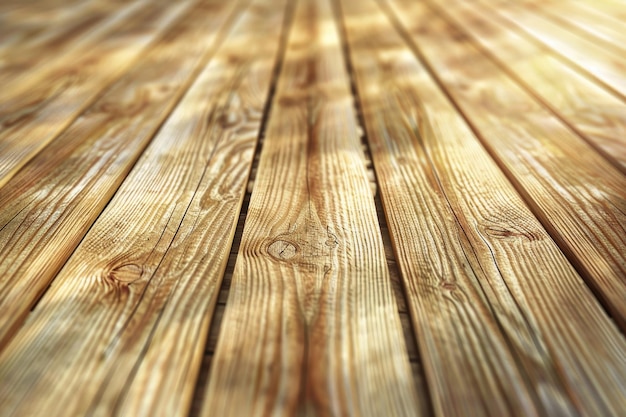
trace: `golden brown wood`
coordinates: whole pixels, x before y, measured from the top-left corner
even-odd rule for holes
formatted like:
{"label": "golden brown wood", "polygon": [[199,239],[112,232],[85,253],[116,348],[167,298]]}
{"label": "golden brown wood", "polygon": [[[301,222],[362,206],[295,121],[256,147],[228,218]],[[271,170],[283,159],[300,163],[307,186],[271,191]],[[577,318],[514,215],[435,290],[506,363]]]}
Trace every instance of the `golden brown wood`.
{"label": "golden brown wood", "polygon": [[28,14],[12,24],[0,23],[0,43],[0,83],[11,83],[21,78],[25,78],[42,69],[41,64],[45,64],[45,68],[70,50],[90,42],[92,49],[99,35],[118,23],[122,19],[142,5],[142,1],[129,2],[93,0],[80,2],[80,4],[62,7],[55,13],[42,13],[36,18]]}
{"label": "golden brown wood", "polygon": [[[17,40],[21,40],[33,34],[40,34],[45,31],[48,26],[51,22],[60,23],[70,20],[75,16],[81,14],[85,9],[90,8],[97,4],[103,3],[103,0],[39,0],[35,1],[25,0],[4,0],[0,5],[0,48],[10,45]],[[111,0],[111,3],[115,3],[122,4],[121,0]]]}
{"label": "golden brown wood", "polygon": [[[249,8],[144,153],[20,331],[0,355],[0,414],[62,416],[161,416],[184,415],[188,411],[209,325],[229,251],[257,137],[277,51],[283,12],[281,4],[271,1],[256,1]],[[268,42],[249,48],[249,44],[260,37]]]}
{"label": "golden brown wood", "polygon": [[82,20],[84,16],[101,8],[108,8],[112,6],[118,8],[128,3],[119,1],[87,0],[67,1],[62,4],[56,4],[50,1],[40,2],[36,7],[12,7],[8,5],[9,1],[0,2],[0,58],[0,64],[6,64],[5,54],[18,52],[18,47],[31,45],[55,36],[54,34],[66,29],[58,26],[64,26]]}
{"label": "golden brown wood", "polygon": [[484,51],[528,90],[532,93],[624,173],[626,173],[626,103],[549,53],[496,19],[489,19],[463,1],[452,1],[440,8],[436,2],[428,2],[443,16],[450,20],[478,44],[484,47]]}
{"label": "golden brown wood", "polygon": [[217,347],[213,359],[203,416],[303,415],[416,416],[419,410],[406,349],[402,340],[402,330],[393,296],[373,200],[370,189],[339,37],[329,1],[305,0],[297,3],[286,54],[271,111],[254,188]]}
{"label": "golden brown wood", "polygon": [[622,328],[626,328],[626,239],[626,178],[587,144],[539,104],[469,42],[467,37],[438,17],[422,3],[411,3],[401,0],[396,0],[392,3],[398,17],[408,29],[416,47],[422,52],[442,83],[481,138],[483,143],[550,233],[591,286],[597,291],[609,308],[615,320]]}
{"label": "golden brown wood", "polygon": [[[485,151],[464,120],[372,1],[343,0],[351,57],[382,198],[405,286],[433,405],[437,415],[551,415],[610,415],[621,408],[620,388],[625,382],[626,342],[570,264]],[[405,3],[397,4],[407,21],[434,22],[430,13],[419,14]]]}
{"label": "golden brown wood", "polygon": [[97,45],[85,45],[60,56],[42,70],[3,87],[3,98],[0,104],[0,187],[6,183],[23,165],[67,127],[100,93],[138,58],[141,52],[169,26],[192,4],[191,0],[172,3],[166,0],[149,1],[126,15],[119,24],[113,26],[99,37]]}
{"label": "golden brown wood", "polygon": [[[626,53],[626,30],[624,30],[624,21],[618,16],[603,14],[594,6],[594,2],[551,0],[542,0],[544,1],[532,0],[531,5],[535,7],[538,13],[542,13],[555,22],[567,29],[576,32],[590,40],[600,44],[604,47],[612,49],[619,53]],[[621,17],[626,16],[623,4],[622,6]]]}
{"label": "golden brown wood", "polygon": [[46,149],[26,165],[0,192],[0,309],[4,314],[0,315],[0,345],[2,347],[76,247],[109,200],[156,131],[206,62],[212,50],[221,27],[232,7],[221,4],[218,0],[200,1],[188,11],[178,23],[171,28],[171,32],[154,45],[148,54]]}
{"label": "golden brown wood", "polygon": [[[624,0],[449,0],[300,0],[283,77],[271,70],[286,48],[296,0],[193,0],[0,0],[0,174],[0,238],[0,415],[54,416],[343,415],[465,415],[618,416],[626,406],[626,341],[607,311],[624,327],[626,264],[625,104],[621,23],[626,12]],[[246,227],[246,241],[233,237],[237,212],[243,203],[237,234]],[[258,137],[269,134],[265,150],[252,154]],[[393,236],[389,237],[378,193],[382,193]],[[269,91],[281,77],[270,118]],[[370,149],[380,182],[372,174]]]}
{"label": "golden brown wood", "polygon": [[514,27],[539,44],[548,49],[556,56],[564,60],[575,67],[580,71],[594,78],[613,93],[626,100],[626,60],[623,54],[604,49],[595,43],[550,21],[541,15],[531,13],[527,8],[505,0],[499,0],[495,2],[480,0],[473,0],[472,5],[492,17],[502,19],[508,25]]}

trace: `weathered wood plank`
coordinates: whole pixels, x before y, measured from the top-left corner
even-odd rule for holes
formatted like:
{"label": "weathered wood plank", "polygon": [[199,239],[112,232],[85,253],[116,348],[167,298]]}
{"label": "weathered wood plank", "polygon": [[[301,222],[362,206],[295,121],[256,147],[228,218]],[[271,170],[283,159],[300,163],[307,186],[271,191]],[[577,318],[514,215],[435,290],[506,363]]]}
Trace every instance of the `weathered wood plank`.
{"label": "weathered wood plank", "polygon": [[434,2],[429,2],[439,13],[460,28],[478,44],[482,46],[485,52],[530,92],[532,93],[625,174],[626,171],[626,103],[563,62],[496,19],[490,19],[463,1],[450,1],[443,8]]}
{"label": "weathered wood plank", "polygon": [[148,54],[85,112],[43,152],[39,154],[0,190],[0,311],[0,347],[4,345],[13,332],[68,258],[112,196],[149,141],[207,61],[218,39],[218,35],[232,7],[223,5],[217,0],[200,1],[189,10],[177,24],[151,48]]}
{"label": "weathered wood plank", "polygon": [[396,0],[392,3],[398,17],[408,29],[414,43],[423,54],[441,82],[479,135],[483,143],[553,237],[590,286],[599,294],[620,327],[626,328],[626,243],[626,178],[583,140],[564,125],[471,44],[466,36],[437,16],[422,3],[411,4],[401,0]]}
{"label": "weathered wood plank", "polygon": [[[383,202],[405,286],[433,404],[438,415],[558,415],[569,416],[591,410],[604,414],[620,409],[620,386],[626,382],[623,376],[626,342],[571,265],[481,145],[465,121],[373,2],[343,0],[352,62]],[[422,29],[438,24],[430,14],[417,14],[408,2],[397,4],[406,21],[419,22]],[[449,44],[433,43],[439,54]]]}
{"label": "weathered wood plank", "polygon": [[328,1],[305,0],[298,2],[283,65],[271,111],[254,187],[216,351],[214,356],[202,415],[237,416],[260,415],[305,415],[416,416],[419,411],[414,384],[391,287],[356,121],[355,112],[339,36]]}
{"label": "weathered wood plank", "polygon": [[626,100],[626,60],[622,54],[603,49],[594,42],[567,30],[539,15],[531,13],[528,9],[513,2],[499,0],[495,2],[490,2],[482,0],[473,0],[471,4],[493,18],[503,19],[506,24],[515,27],[531,39],[549,50],[556,56],[564,60],[582,72],[594,78],[613,93]]}
{"label": "weathered wood plank", "polygon": [[[284,4],[262,0],[252,4],[153,140],[22,328],[0,356],[0,414],[62,416],[160,416],[183,415],[188,411],[210,321],[230,247],[272,76],[272,69],[278,49]],[[249,48],[259,37],[265,41]]]}
{"label": "weathered wood plank", "polygon": [[0,104],[0,187],[6,183],[22,166],[66,128],[112,82],[133,64],[143,50],[180,16],[194,1],[188,0],[174,3],[162,0],[137,3],[123,12],[119,23],[110,26],[97,37],[97,43],[87,43],[60,56],[40,71],[3,87],[3,99]]}

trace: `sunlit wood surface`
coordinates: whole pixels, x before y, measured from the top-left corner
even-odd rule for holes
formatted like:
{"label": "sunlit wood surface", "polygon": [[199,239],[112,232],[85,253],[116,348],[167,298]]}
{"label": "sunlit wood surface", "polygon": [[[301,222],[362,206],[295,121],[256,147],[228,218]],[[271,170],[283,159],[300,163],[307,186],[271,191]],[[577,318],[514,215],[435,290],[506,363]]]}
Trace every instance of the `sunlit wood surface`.
{"label": "sunlit wood surface", "polygon": [[6,0],[0,8],[0,416],[618,416],[626,416],[626,1],[620,0],[246,0]]}

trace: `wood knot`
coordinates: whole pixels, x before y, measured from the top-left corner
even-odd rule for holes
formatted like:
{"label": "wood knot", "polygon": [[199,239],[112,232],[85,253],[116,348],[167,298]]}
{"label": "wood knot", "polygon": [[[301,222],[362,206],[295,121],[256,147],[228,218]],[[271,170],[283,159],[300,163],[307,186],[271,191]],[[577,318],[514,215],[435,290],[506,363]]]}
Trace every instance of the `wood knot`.
{"label": "wood knot", "polygon": [[125,264],[114,268],[109,272],[108,276],[110,280],[128,285],[140,279],[143,273],[143,267],[136,264],[131,263],[129,264]]}
{"label": "wood knot", "polygon": [[327,232],[327,240],[324,242],[326,246],[327,246],[332,249],[338,246],[339,243],[337,237],[333,234],[329,232]]}
{"label": "wood knot", "polygon": [[286,240],[281,239],[277,239],[269,244],[267,250],[270,256],[278,260],[283,261],[288,260],[296,256],[298,249],[297,245],[293,243]]}
{"label": "wood knot", "polygon": [[541,240],[543,235],[540,230],[535,227],[530,220],[526,218],[514,210],[506,209],[485,219],[482,225],[482,230],[479,230],[479,233],[483,232],[486,236],[496,239],[503,240],[510,240],[523,239],[531,242]]}
{"label": "wood knot", "polygon": [[457,288],[457,286],[455,282],[449,281],[443,281],[440,283],[440,287],[446,290],[451,291],[455,291]]}
{"label": "wood knot", "polygon": [[233,127],[237,125],[240,121],[238,116],[237,113],[230,111],[226,111],[221,114],[220,114],[218,118],[218,122],[223,129],[228,129]]}
{"label": "wood knot", "polygon": [[526,230],[522,227],[513,225],[504,226],[496,225],[488,225],[484,227],[484,232],[489,236],[498,239],[508,239],[521,238],[525,239],[529,241],[533,241],[540,240],[540,236],[532,232],[533,231]]}

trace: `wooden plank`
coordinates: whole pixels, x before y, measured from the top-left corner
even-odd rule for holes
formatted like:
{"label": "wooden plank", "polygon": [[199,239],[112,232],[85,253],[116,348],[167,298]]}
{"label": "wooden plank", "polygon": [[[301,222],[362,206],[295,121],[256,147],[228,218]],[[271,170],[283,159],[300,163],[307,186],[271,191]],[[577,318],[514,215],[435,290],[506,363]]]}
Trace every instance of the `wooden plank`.
{"label": "wooden plank", "polygon": [[[263,0],[250,6],[233,31],[160,130],[22,328],[0,356],[0,414],[62,416],[160,416],[183,415],[188,411],[208,329],[227,259],[248,175],[278,48],[284,4]],[[247,47],[259,37],[266,41],[253,48]]]}
{"label": "wooden plank", "polygon": [[[145,0],[134,0],[118,6],[115,1],[102,5],[95,4],[90,8],[79,8],[80,4],[67,9],[79,9],[73,17],[71,14],[59,17],[66,19],[59,22],[52,20],[46,20],[46,13],[40,10],[38,18],[27,13],[21,18],[25,20],[29,18],[35,20],[30,24],[15,23],[1,30],[0,35],[6,32],[6,38],[10,40],[1,44],[0,53],[0,81],[8,85],[9,91],[26,90],[59,69],[68,68],[68,60],[75,61],[83,54],[101,46],[99,44],[117,30],[131,17],[135,16],[148,6],[149,2]],[[49,19],[53,19],[59,7],[52,11]],[[74,27],[72,17],[78,21]]]}
{"label": "wooden plank", "polygon": [[84,45],[61,56],[42,71],[37,71],[33,76],[5,86],[0,106],[0,187],[6,183],[22,166],[66,128],[87,107],[92,103],[105,88],[131,66],[143,50],[169,26],[192,4],[192,0],[181,1],[174,4],[165,0],[139,2],[121,21],[99,37],[97,44]]}
{"label": "wooden plank", "polygon": [[109,200],[156,131],[206,62],[217,40],[218,33],[231,8],[211,0],[200,2],[189,10],[175,26],[150,49],[149,53],[43,152],[37,156],[0,190],[0,309],[5,313],[0,316],[0,348],[5,343],[76,247]]}
{"label": "wooden plank", "polygon": [[18,26],[11,31],[5,28],[0,31],[0,36],[5,32],[7,37],[14,40],[8,46],[6,42],[0,43],[0,82],[10,84],[31,77],[38,71],[45,70],[56,62],[62,62],[62,56],[71,49],[81,47],[93,48],[95,43],[123,18],[142,5],[143,1],[138,1],[122,4],[115,2],[98,2],[92,1],[93,4],[81,4],[67,9],[76,11],[74,13],[60,16],[55,20],[54,15],[46,19],[42,15],[40,25],[28,25]]}
{"label": "wooden plank", "polygon": [[515,27],[531,39],[558,57],[599,82],[606,88],[626,101],[626,61],[623,55],[615,52],[603,49],[594,42],[569,31],[539,15],[533,14],[526,8],[507,1],[488,2],[481,0],[473,0],[472,5],[492,17],[502,19],[508,25]]}
{"label": "wooden plank", "polygon": [[626,255],[626,178],[578,136],[565,126],[471,44],[466,36],[437,16],[422,3],[411,4],[402,0],[395,0],[393,4],[396,14],[409,31],[412,42],[423,55],[436,74],[438,80],[446,89],[476,131],[485,146],[570,260],[587,281],[601,297],[620,327],[626,328]]}
{"label": "wooden plank", "polygon": [[606,158],[625,174],[626,172],[626,103],[604,89],[546,51],[497,20],[488,18],[463,1],[447,2],[444,8],[433,2],[428,2],[442,16],[459,28],[475,42],[484,48],[484,53],[494,60],[519,83],[547,106]]}
{"label": "wooden plank", "polygon": [[[626,53],[626,30],[624,30],[624,22],[614,16],[604,14],[598,11],[593,5],[578,1],[564,1],[560,0],[542,1],[533,0],[531,4],[536,8],[539,13],[543,13],[550,19],[568,29],[578,33],[590,40],[599,43],[604,47],[612,49],[619,53]],[[621,5],[622,18],[626,16],[626,4]]]}
{"label": "wooden plank", "polygon": [[[626,342],[576,272],[476,138],[459,113],[373,1],[343,0],[352,63],[382,198],[405,286],[432,401],[437,415],[495,415],[579,415],[591,410],[593,415],[608,415],[621,408],[620,388],[624,383]],[[427,22],[436,22],[429,13],[418,14],[405,2],[397,5],[406,20],[419,22],[422,29],[432,30]],[[439,53],[449,44],[432,43]]]}
{"label": "wooden plank", "polygon": [[[25,24],[28,26],[36,26],[43,25],[46,15],[52,21],[63,18],[74,13],[74,9],[83,7],[82,5],[95,1],[102,1],[100,0],[68,0],[64,1],[60,0],[4,0],[0,5],[0,34],[4,35],[6,30],[10,31]],[[8,39],[2,38],[1,43]]]}
{"label": "wooden plank", "polygon": [[418,400],[390,282],[374,203],[369,186],[342,49],[329,1],[305,0],[298,2],[281,73],[274,98],[242,240],[201,415],[207,416],[302,415],[417,416],[419,412]]}
{"label": "wooden plank", "polygon": [[[79,19],[89,10],[101,7],[107,7],[111,4],[119,7],[125,4],[119,1],[104,2],[103,0],[80,0],[76,1],[68,1],[61,5],[50,2],[44,2],[36,7],[10,7],[7,1],[0,3],[0,56],[4,56],[5,52],[17,49],[15,45],[24,44],[29,44],[42,38],[48,37],[48,29],[54,33],[58,29],[50,25],[62,26],[75,19]],[[2,57],[0,63],[3,63]]]}

